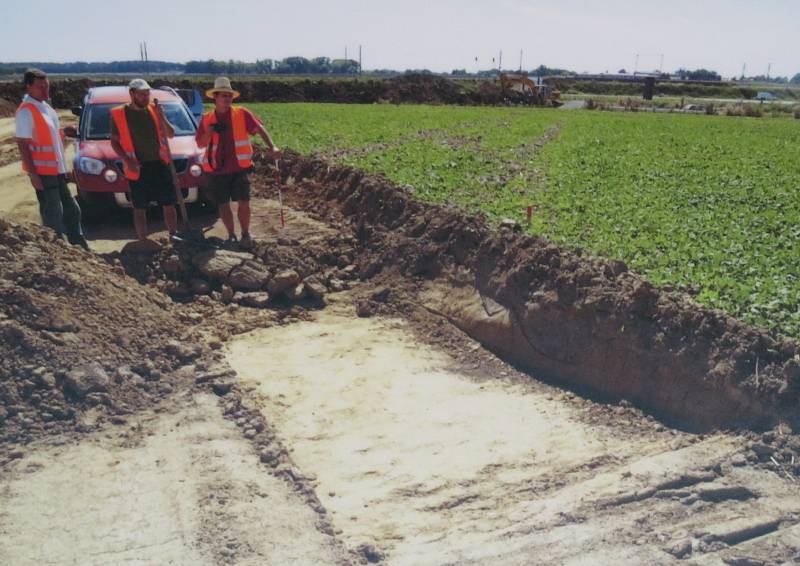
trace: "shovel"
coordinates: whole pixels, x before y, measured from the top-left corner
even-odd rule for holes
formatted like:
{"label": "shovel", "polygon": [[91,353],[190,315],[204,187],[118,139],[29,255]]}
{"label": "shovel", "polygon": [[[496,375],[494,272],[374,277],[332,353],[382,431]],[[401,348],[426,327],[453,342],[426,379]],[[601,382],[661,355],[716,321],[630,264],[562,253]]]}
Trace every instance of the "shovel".
{"label": "shovel", "polygon": [[181,213],[181,229],[175,234],[171,236],[171,240],[178,242],[184,242],[205,245],[212,245],[205,238],[204,232],[200,229],[192,229],[190,225],[189,219],[186,207],[180,187],[177,173],[174,165],[173,158],[164,126],[163,121],[158,111],[159,103],[158,99],[154,99],[154,103],[160,124],[159,130],[161,134],[161,142],[166,149],[169,160],[169,166],[176,195],[176,199]]}

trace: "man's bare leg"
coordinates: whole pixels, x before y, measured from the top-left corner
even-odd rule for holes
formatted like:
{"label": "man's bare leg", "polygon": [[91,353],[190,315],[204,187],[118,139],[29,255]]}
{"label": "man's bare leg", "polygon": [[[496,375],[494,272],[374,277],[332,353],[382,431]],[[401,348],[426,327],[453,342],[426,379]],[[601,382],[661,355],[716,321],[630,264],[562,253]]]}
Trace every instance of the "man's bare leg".
{"label": "man's bare leg", "polygon": [[218,206],[218,213],[228,233],[228,236],[231,237],[235,236],[234,220],[230,204],[230,202],[225,203],[220,203]]}
{"label": "man's bare leg", "polygon": [[175,234],[177,230],[177,214],[176,209],[174,205],[167,205],[162,207],[164,220],[170,235]]}
{"label": "man's bare leg", "polygon": [[146,209],[134,209],[133,214],[134,224],[137,237],[139,241],[143,241],[147,239],[148,232],[147,229],[147,224]]}
{"label": "man's bare leg", "polygon": [[249,229],[251,216],[250,201],[240,200],[242,201],[238,201],[238,205],[237,214],[243,236],[245,234],[249,234]]}

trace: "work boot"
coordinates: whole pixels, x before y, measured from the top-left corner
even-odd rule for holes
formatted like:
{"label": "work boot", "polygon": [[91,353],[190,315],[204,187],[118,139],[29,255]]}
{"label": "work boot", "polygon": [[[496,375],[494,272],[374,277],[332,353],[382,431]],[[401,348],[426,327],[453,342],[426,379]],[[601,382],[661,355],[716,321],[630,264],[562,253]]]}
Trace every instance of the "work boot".
{"label": "work boot", "polygon": [[238,241],[236,235],[230,235],[223,243],[223,248],[229,250],[233,250],[238,248]]}
{"label": "work boot", "polygon": [[242,249],[249,250],[253,248],[254,242],[249,232],[243,232],[240,242],[240,246]]}

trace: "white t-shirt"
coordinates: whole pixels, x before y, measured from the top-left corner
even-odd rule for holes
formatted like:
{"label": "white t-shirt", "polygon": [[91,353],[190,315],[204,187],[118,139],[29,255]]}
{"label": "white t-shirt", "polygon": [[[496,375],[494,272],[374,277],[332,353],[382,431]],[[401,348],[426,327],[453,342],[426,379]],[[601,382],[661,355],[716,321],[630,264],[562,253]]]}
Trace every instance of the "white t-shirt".
{"label": "white t-shirt", "polygon": [[[65,174],[67,170],[64,148],[60,134],[60,122],[56,111],[46,102],[40,102],[26,94],[23,99],[23,103],[30,103],[36,106],[41,113],[50,130],[53,139],[58,161],[58,170],[60,174]],[[33,139],[34,125],[34,120],[29,109],[26,108],[16,113],[15,132],[15,137],[25,139]]]}

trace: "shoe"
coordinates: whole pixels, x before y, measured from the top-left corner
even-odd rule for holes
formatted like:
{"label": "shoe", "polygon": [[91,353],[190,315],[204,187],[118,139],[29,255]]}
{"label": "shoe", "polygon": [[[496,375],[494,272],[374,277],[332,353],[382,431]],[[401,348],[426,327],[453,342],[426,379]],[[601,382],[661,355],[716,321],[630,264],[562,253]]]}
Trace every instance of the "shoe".
{"label": "shoe", "polygon": [[223,248],[226,249],[234,249],[238,248],[238,241],[236,236],[234,235],[230,235],[223,243]]}
{"label": "shoe", "polygon": [[243,232],[240,242],[240,246],[244,249],[250,249],[254,246],[254,241],[248,232]]}

